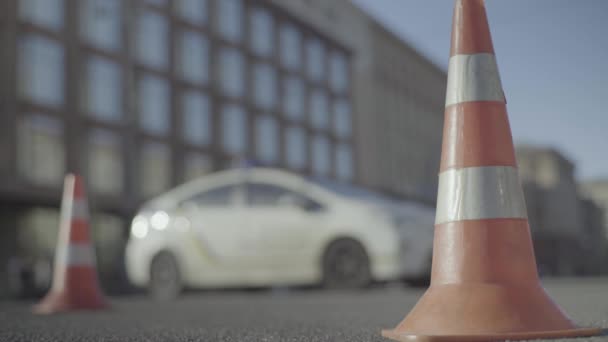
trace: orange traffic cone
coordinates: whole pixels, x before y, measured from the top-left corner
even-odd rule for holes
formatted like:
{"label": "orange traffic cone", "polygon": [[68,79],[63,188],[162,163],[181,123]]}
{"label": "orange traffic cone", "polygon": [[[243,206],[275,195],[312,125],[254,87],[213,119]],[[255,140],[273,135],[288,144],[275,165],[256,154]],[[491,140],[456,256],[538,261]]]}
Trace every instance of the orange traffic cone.
{"label": "orange traffic cone", "polygon": [[34,307],[34,312],[43,314],[82,309],[91,310],[107,308],[107,304],[99,287],[97,278],[95,254],[90,240],[88,209],[83,181],[79,176],[68,174],[65,179],[61,213],[61,218],[58,241],[55,259],[54,275],[51,289],[42,301]]}
{"label": "orange traffic cone", "polygon": [[539,282],[523,194],[519,180],[504,96],[497,67],[483,0],[456,0],[453,22],[451,55],[449,65],[443,142],[436,217],[431,285],[410,313],[395,329],[382,331],[383,336],[399,341],[487,341],[588,336],[599,334],[602,330],[577,328],[550,299]]}

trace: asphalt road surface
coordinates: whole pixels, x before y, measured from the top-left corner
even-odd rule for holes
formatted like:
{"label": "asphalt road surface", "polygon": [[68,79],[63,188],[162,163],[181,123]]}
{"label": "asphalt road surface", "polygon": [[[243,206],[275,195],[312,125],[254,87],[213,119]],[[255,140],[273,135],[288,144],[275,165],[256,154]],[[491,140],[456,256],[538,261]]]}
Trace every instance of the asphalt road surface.
{"label": "asphalt road surface", "polygon": [[[112,310],[101,312],[84,312],[47,316],[36,316],[29,312],[31,303],[15,302],[0,302],[0,341],[42,341],[46,342],[89,341],[189,341],[262,342],[285,341],[301,342],[310,341],[386,341],[378,335],[381,328],[393,328],[414,305],[423,290],[391,286],[362,291],[291,290],[246,292],[220,291],[187,294],[176,301],[168,303],[155,303],[142,296],[112,298]],[[573,320],[581,324],[608,327],[608,279],[569,279],[545,281],[545,285],[551,296],[557,301]],[[608,341],[607,336],[585,339],[571,339],[562,341]]]}

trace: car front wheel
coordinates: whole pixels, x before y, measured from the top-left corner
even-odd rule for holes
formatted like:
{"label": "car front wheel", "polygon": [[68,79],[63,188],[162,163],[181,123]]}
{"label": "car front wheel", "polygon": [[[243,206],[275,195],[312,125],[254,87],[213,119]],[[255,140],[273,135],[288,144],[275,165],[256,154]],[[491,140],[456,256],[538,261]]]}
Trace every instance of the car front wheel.
{"label": "car front wheel", "polygon": [[151,263],[150,272],[149,293],[154,299],[161,300],[168,300],[176,298],[179,294],[181,292],[182,286],[179,269],[176,258],[170,252],[162,252],[155,256]]}
{"label": "car front wheel", "polygon": [[368,286],[371,281],[370,263],[366,251],[360,243],[354,240],[348,239],[341,239],[332,243],[327,249],[323,259],[323,285],[327,288],[362,288]]}

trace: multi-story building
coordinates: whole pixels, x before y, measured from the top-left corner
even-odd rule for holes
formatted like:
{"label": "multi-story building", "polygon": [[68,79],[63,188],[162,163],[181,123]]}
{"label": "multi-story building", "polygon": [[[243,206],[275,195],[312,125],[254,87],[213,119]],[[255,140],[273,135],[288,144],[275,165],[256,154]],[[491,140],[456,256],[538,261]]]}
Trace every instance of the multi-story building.
{"label": "multi-story building", "polygon": [[606,259],[603,250],[606,245],[605,235],[598,233],[597,227],[602,225],[601,217],[598,213],[598,208],[580,197],[574,174],[574,164],[556,149],[531,146],[518,146],[516,149],[519,171],[526,199],[527,209],[537,260],[542,271],[550,274],[565,275],[599,272],[598,264],[604,264]]}
{"label": "multi-story building", "polygon": [[591,200],[598,206],[603,210],[603,224],[605,231],[606,236],[608,236],[608,180],[604,179],[598,179],[582,182],[578,185],[583,196]]}
{"label": "multi-story building", "polygon": [[355,156],[357,181],[364,185],[393,194],[413,198],[432,204],[436,199],[446,83],[446,73],[433,64],[400,38],[348,1],[336,0],[274,0],[276,4],[283,6],[291,13],[302,18],[336,40],[341,41],[351,49],[353,112],[355,140]]}
{"label": "multi-story building", "polygon": [[0,212],[2,244],[0,270],[10,257],[23,254],[48,257],[52,252],[62,181],[66,172],[79,172],[87,180],[95,227],[98,244],[101,263],[117,264],[116,250],[109,254],[109,246],[121,246],[129,217],[144,200],[185,181],[246,159],[304,174],[360,184],[397,195],[433,202],[436,189],[446,74],[347,0],[7,0],[0,3],[0,88],[2,95],[0,106]]}

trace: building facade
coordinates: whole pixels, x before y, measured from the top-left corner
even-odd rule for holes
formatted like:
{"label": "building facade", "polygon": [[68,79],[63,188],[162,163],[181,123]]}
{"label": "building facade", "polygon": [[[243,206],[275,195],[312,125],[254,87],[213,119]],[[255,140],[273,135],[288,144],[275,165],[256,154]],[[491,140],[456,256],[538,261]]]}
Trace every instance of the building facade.
{"label": "building facade", "polygon": [[593,180],[582,182],[578,185],[583,196],[593,201],[598,207],[602,209],[603,213],[603,225],[606,236],[608,236],[608,180],[600,179],[596,180]]}
{"label": "building facade", "polygon": [[537,259],[542,272],[555,275],[594,274],[604,273],[608,270],[604,267],[606,260],[606,236],[601,233],[602,217],[600,208],[581,197],[575,178],[575,168],[573,163],[556,149],[531,146],[517,146],[516,151],[519,171],[525,196],[529,221]]}
{"label": "building facade", "polygon": [[[62,181],[66,172],[82,173],[88,184],[94,224],[97,241],[124,241],[129,218],[144,200],[193,178],[232,166],[240,160],[250,160],[304,174],[364,185],[382,191],[431,203],[435,200],[446,74],[347,0],[10,0],[0,3],[1,46],[0,81],[1,94],[0,114],[0,220],[4,222],[1,264],[14,255],[52,255]],[[109,247],[100,246],[101,260]],[[109,265],[119,257],[107,256]]]}

